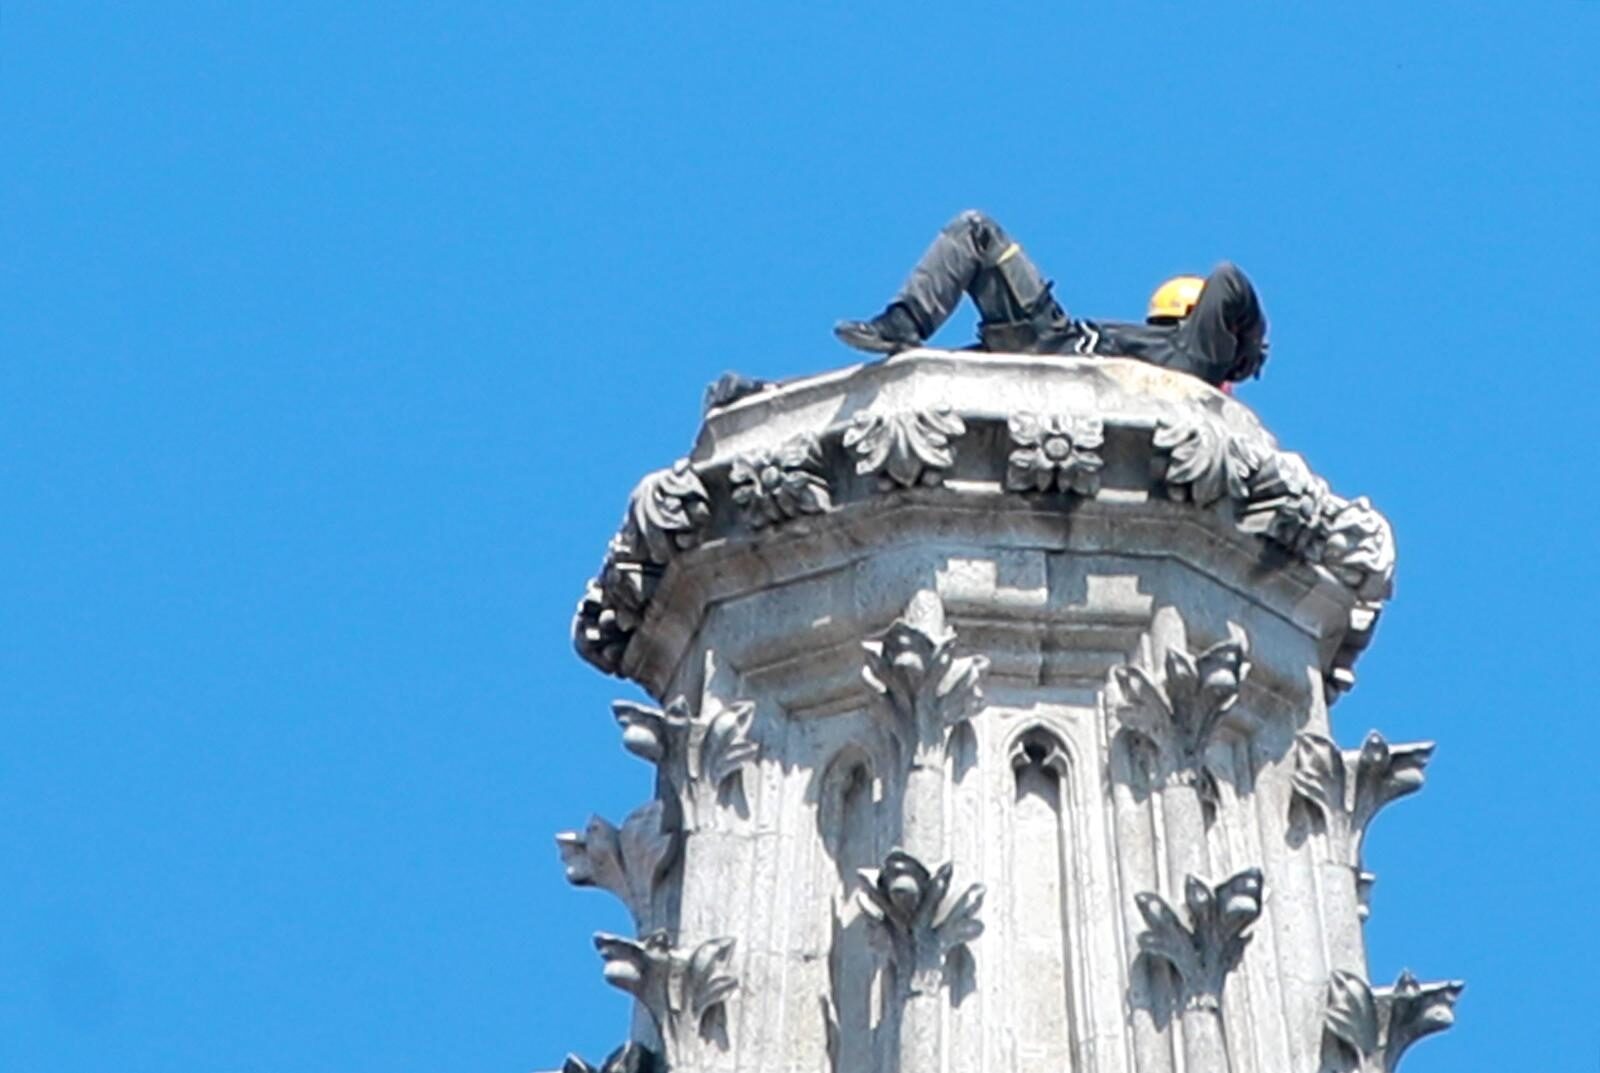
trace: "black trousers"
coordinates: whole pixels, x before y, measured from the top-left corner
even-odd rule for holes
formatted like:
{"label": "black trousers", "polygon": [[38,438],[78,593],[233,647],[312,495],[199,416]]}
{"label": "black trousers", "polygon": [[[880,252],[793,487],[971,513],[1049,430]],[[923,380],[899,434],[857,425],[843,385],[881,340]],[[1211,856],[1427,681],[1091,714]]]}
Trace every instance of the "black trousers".
{"label": "black trousers", "polygon": [[985,349],[1041,353],[1077,353],[1131,357],[1197,375],[1213,384],[1246,378],[1260,369],[1266,323],[1256,292],[1241,270],[1226,262],[1210,274],[1190,315],[1172,325],[1074,322],[1052,294],[1051,287],[1025,252],[992,217],[971,209],[950,220],[921,257],[892,303],[903,304],[927,339],[947,320],[964,294],[970,296],[980,315],[979,337]]}

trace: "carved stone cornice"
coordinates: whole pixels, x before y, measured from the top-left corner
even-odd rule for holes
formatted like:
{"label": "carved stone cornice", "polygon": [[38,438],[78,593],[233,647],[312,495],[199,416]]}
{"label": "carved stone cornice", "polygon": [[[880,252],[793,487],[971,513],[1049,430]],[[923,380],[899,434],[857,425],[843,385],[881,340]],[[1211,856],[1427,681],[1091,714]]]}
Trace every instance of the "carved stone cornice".
{"label": "carved stone cornice", "polygon": [[1260,869],[1248,869],[1213,887],[1194,876],[1186,877],[1185,898],[1190,923],[1186,925],[1160,895],[1149,891],[1135,895],[1136,905],[1148,928],[1137,937],[1141,952],[1171,965],[1182,981],[1184,1003],[1205,1009],[1218,1009],[1227,975],[1237,966],[1251,937],[1244,932],[1262,913],[1263,878]]}
{"label": "carved stone cornice", "polygon": [[1325,655],[1327,680],[1334,693],[1351,685],[1350,666],[1370,635],[1381,602],[1391,591],[1395,557],[1390,525],[1364,499],[1341,499],[1295,454],[1283,451],[1247,408],[1189,377],[1125,360],[918,351],[880,363],[790,382],[710,412],[692,459],[651,475],[635,491],[617,538],[580,604],[573,631],[579,653],[609,674],[632,674],[628,651],[639,629],[648,629],[656,592],[687,555],[732,555],[741,543],[769,540],[771,530],[814,536],[874,504],[884,487],[902,490],[898,498],[933,497],[955,509],[965,505],[1022,521],[1046,510],[1101,508],[1113,524],[1117,514],[1160,507],[1194,512],[1198,522],[1239,547],[1271,545],[1281,557],[1259,556],[1273,569],[1298,572],[1347,606],[1345,634]]}
{"label": "carved stone cornice", "polygon": [[1461,981],[1419,983],[1409,971],[1402,971],[1394,986],[1373,990],[1363,978],[1349,972],[1335,971],[1329,980],[1323,1024],[1325,1056],[1337,1060],[1325,1063],[1337,1069],[1367,1073],[1394,1073],[1408,1048],[1421,1038],[1445,1030],[1454,1023],[1454,1007],[1465,986]]}

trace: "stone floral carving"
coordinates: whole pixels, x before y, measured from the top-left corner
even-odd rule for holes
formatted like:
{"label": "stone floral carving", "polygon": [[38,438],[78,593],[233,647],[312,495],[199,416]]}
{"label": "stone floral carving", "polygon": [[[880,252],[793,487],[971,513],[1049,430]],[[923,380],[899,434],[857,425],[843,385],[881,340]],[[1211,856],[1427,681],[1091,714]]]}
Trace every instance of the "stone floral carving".
{"label": "stone floral carving", "polygon": [[857,896],[864,913],[888,936],[892,961],[897,969],[897,980],[901,989],[921,994],[936,992],[942,983],[947,954],[982,935],[983,925],[978,918],[985,892],[983,884],[974,884],[946,905],[954,867],[947,863],[932,872],[908,853],[898,849],[890,852],[881,870],[863,870],[858,874],[864,887]]}
{"label": "stone floral carving", "polygon": [[606,673],[616,675],[622,674],[622,662],[632,631],[623,627],[616,607],[609,604],[597,579],[589,582],[576,610],[572,630],[574,646],[581,657]]}
{"label": "stone floral carving", "polygon": [[1244,931],[1259,917],[1262,907],[1263,881],[1261,870],[1252,868],[1237,874],[1213,888],[1192,875],[1185,880],[1185,899],[1191,924],[1185,926],[1174,911],[1159,894],[1146,892],[1135,895],[1136,905],[1148,928],[1137,937],[1143,953],[1172,965],[1183,983],[1185,1003],[1204,1009],[1218,1009],[1227,975],[1239,962],[1250,938]]}
{"label": "stone floral carving", "polygon": [[[1330,843],[1341,861],[1355,871],[1362,915],[1366,914],[1370,895],[1371,877],[1362,870],[1362,844],[1368,826],[1379,811],[1390,802],[1420,790],[1425,780],[1424,770],[1436,746],[1430,742],[1390,746],[1376,730],[1368,735],[1359,751],[1346,754],[1329,738],[1309,732],[1298,735],[1294,746],[1293,799],[1317,809],[1326,824]],[[1354,766],[1353,779],[1348,775],[1352,761]]]}
{"label": "stone floral carving", "polygon": [[1167,650],[1165,682],[1159,686],[1145,668],[1130,664],[1113,668],[1112,675],[1118,689],[1112,703],[1119,719],[1132,732],[1148,741],[1164,760],[1165,774],[1193,786],[1208,809],[1214,809],[1219,799],[1216,780],[1206,761],[1206,751],[1222,718],[1237,702],[1241,684],[1249,672],[1248,643],[1242,638],[1214,644],[1197,655],[1177,648]]}
{"label": "stone floral carving", "polygon": [[1365,496],[1352,501],[1330,496],[1325,519],[1325,535],[1319,560],[1331,573],[1363,599],[1371,601],[1385,599],[1392,594],[1395,565],[1395,548],[1392,530],[1386,518],[1374,509]]}
{"label": "stone floral carving", "polygon": [[595,944],[602,957],[604,977],[608,983],[633,995],[652,1017],[665,1045],[668,1068],[676,1068],[693,1057],[698,1042],[712,1034],[714,1020],[738,982],[723,969],[735,946],[732,938],[709,939],[691,951],[674,947],[667,931],[657,930],[637,941],[603,933],[595,935]]}
{"label": "stone floral carving", "polygon": [[1312,473],[1301,455],[1289,452],[1272,452],[1267,454],[1252,479],[1248,497],[1241,514],[1239,525],[1242,530],[1264,536],[1300,555],[1315,551],[1323,534],[1324,514],[1332,498],[1326,482]]}
{"label": "stone floral carving", "polygon": [[623,745],[628,751],[656,765],[691,827],[698,827],[701,819],[711,813],[722,795],[732,792],[746,767],[758,758],[761,746],[749,736],[755,709],[753,702],[739,701],[724,707],[703,707],[699,714],[692,713],[685,698],[679,697],[662,709],[625,701],[613,702],[613,711],[623,730]]}
{"label": "stone floral carving", "polygon": [[1394,986],[1373,991],[1364,979],[1354,974],[1340,970],[1333,973],[1328,986],[1324,1019],[1324,1057],[1338,1060],[1324,1063],[1340,1070],[1364,1073],[1393,1073],[1410,1046],[1423,1037],[1449,1028],[1454,1022],[1454,1007],[1465,985],[1458,981],[1421,984],[1407,970],[1401,973]]}
{"label": "stone floral carving", "polygon": [[732,461],[729,473],[733,500],[747,523],[755,529],[805,514],[816,514],[828,510],[831,505],[830,492],[817,437],[809,433],[792,438],[776,450],[761,449],[739,456]]}
{"label": "stone floral carving", "polygon": [[677,552],[696,546],[711,518],[710,497],[705,487],[687,459],[679,459],[672,467],[652,473],[641,481],[630,498],[623,531],[625,544],[634,555],[642,556],[657,564],[666,564]]}
{"label": "stone floral carving", "polygon": [[984,704],[979,679],[990,663],[985,656],[956,657],[954,653],[955,635],[945,624],[942,603],[934,593],[926,593],[913,600],[906,613],[875,639],[862,644],[866,655],[863,678],[869,687],[887,701],[893,742],[903,762],[935,763],[942,757],[948,730],[974,716]]}
{"label": "stone floral carving", "polygon": [[1189,409],[1162,417],[1158,422],[1151,441],[1156,451],[1157,475],[1163,480],[1169,497],[1179,501],[1190,501],[1199,506],[1207,506],[1227,496],[1242,501],[1248,496],[1250,480],[1262,462],[1262,452],[1247,439],[1233,433],[1225,424],[1206,412]]}
{"label": "stone floral carving", "polygon": [[619,829],[597,815],[591,818],[583,833],[565,832],[555,836],[569,882],[577,886],[593,886],[608,891],[620,899],[632,914],[636,927],[642,929],[649,923],[653,893],[676,857],[682,833],[669,824],[664,803],[654,800],[631,813]]}
{"label": "stone floral carving", "polygon": [[1005,485],[1010,490],[1072,492],[1082,496],[1093,496],[1098,489],[1103,462],[1099,450],[1105,441],[1102,419],[1094,415],[1039,415],[1018,412],[1009,419],[1008,426],[1013,448],[1008,457]]}
{"label": "stone floral carving", "polygon": [[658,1066],[654,1053],[638,1042],[629,1042],[611,1053],[600,1066],[596,1066],[575,1055],[569,1055],[562,1066],[561,1073],[654,1073]]}
{"label": "stone floral carving", "polygon": [[929,409],[886,412],[864,412],[857,414],[843,436],[843,446],[855,455],[858,475],[876,474],[880,488],[908,487],[939,484],[954,463],[955,453],[950,440],[965,433],[966,423],[947,406]]}

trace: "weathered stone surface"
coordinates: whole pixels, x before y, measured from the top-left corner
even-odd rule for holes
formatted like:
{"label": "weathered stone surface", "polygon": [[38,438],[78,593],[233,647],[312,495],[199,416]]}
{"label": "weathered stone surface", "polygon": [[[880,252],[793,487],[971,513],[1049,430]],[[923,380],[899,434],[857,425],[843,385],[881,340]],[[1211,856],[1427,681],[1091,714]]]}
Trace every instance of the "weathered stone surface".
{"label": "weathered stone surface", "polygon": [[617,702],[624,746],[654,766],[655,798],[616,829],[601,819],[560,841],[570,879],[616,892],[634,912],[642,938],[600,937],[606,978],[639,999],[632,1036],[668,1069],[728,1073],[921,1073],[932,1068],[1129,1073],[1391,1070],[1406,1042],[1445,1023],[1456,992],[1407,983],[1372,993],[1361,934],[1360,837],[1378,806],[1419,786],[1428,746],[1389,746],[1374,737],[1358,755],[1336,748],[1327,704],[1346,688],[1392,586],[1395,541],[1366,500],[1342,498],[1270,436],[1247,407],[1188,377],[1128,361],[917,351],[768,388],[710,411],[689,458],[642,481],[580,607],[574,638],[585,659],[638,683],[663,706]]}

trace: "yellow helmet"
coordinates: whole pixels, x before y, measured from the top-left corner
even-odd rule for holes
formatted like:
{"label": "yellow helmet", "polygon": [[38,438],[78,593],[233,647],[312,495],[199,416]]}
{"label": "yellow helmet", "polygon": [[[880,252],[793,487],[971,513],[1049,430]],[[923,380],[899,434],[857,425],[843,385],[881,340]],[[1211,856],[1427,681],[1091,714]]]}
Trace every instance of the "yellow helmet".
{"label": "yellow helmet", "polygon": [[1147,322],[1153,323],[1180,320],[1189,314],[1197,302],[1205,283],[1203,278],[1191,275],[1180,275],[1167,280],[1156,289],[1150,299],[1146,316]]}

